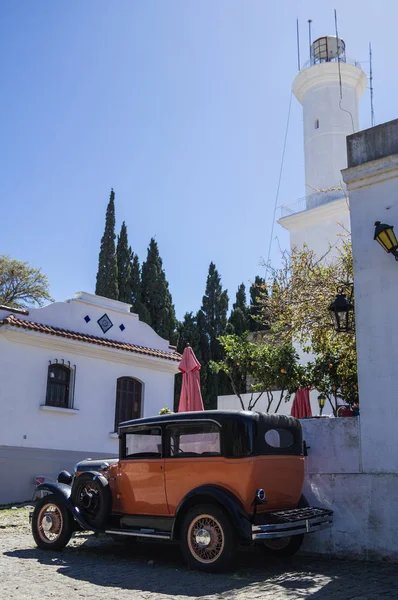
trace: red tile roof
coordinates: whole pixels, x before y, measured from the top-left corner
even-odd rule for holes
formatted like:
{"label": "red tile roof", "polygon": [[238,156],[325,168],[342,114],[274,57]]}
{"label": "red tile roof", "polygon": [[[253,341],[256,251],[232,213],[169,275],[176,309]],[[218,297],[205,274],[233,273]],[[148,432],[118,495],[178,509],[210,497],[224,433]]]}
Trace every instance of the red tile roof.
{"label": "red tile roof", "polygon": [[62,337],[77,341],[100,345],[106,347],[155,357],[175,361],[181,361],[181,355],[175,351],[169,352],[162,350],[150,348],[108,339],[96,336],[76,332],[17,318],[12,314],[0,321],[0,326],[7,325],[25,329],[31,331]]}

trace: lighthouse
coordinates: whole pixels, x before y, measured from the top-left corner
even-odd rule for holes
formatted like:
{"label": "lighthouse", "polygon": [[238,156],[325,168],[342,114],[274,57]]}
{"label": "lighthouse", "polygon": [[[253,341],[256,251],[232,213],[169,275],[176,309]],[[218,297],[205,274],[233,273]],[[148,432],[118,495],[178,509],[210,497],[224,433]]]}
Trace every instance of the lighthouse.
{"label": "lighthouse", "polygon": [[367,78],[359,63],[347,57],[343,39],[332,36],[318,38],[312,43],[310,60],[304,64],[293,82],[293,92],[303,109],[305,176],[305,196],[291,205],[282,205],[282,215],[278,222],[290,232],[291,247],[305,244],[319,255],[323,255],[329,247],[338,245],[339,234],[350,230],[349,201],[342,183],[341,170],[347,167],[346,136],[359,130],[359,100],[367,86]]}

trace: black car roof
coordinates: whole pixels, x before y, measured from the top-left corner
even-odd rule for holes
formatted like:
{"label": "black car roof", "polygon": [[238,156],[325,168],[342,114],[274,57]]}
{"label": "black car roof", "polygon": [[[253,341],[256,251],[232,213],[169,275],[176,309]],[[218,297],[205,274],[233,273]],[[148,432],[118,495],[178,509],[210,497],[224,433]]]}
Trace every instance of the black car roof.
{"label": "black car roof", "polygon": [[292,417],[284,415],[262,413],[258,412],[242,410],[207,410],[203,411],[181,412],[142,418],[126,421],[119,424],[119,429],[122,429],[133,426],[142,425],[160,424],[170,422],[186,421],[209,420],[215,421],[222,425],[224,423],[238,420],[246,423],[256,421],[261,421],[263,425],[268,428],[273,427],[300,427],[299,421]]}
{"label": "black car roof", "polygon": [[212,420],[221,423],[224,421],[233,419],[246,420],[257,420],[259,417],[259,413],[250,411],[236,410],[207,410],[201,411],[181,412],[142,418],[123,422],[119,424],[119,429],[139,425],[156,424],[168,422],[185,421],[189,420],[193,421],[200,420]]}

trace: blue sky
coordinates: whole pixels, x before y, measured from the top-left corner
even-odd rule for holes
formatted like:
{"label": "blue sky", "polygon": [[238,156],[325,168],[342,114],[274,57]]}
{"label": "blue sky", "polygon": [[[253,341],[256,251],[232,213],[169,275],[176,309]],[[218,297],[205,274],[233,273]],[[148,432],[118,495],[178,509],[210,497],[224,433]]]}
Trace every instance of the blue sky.
{"label": "blue sky", "polygon": [[[307,58],[307,18],[313,18],[313,38],[334,33],[333,8],[338,9],[339,33],[346,43],[347,54],[361,61],[368,72],[368,43],[372,40],[376,123],[397,118],[396,31],[398,4],[390,0],[341,2],[241,0],[12,0],[0,2],[0,52],[2,91],[0,96],[1,234],[0,252],[41,267],[49,277],[51,295],[59,301],[73,296],[74,291],[94,291],[99,247],[110,188],[115,189],[117,230],[125,219],[131,246],[143,262],[151,235],[157,239],[178,316],[200,307],[210,260],[215,262],[232,302],[241,281],[249,285],[256,274],[264,275],[260,262],[267,254],[292,80],[297,73],[296,16],[300,19],[302,62]],[[304,195],[304,175],[301,107],[294,98],[279,203],[290,203]],[[288,234],[277,225],[270,258],[277,264],[281,246],[288,246]],[[369,99],[366,94],[361,103],[361,127],[370,127]]]}

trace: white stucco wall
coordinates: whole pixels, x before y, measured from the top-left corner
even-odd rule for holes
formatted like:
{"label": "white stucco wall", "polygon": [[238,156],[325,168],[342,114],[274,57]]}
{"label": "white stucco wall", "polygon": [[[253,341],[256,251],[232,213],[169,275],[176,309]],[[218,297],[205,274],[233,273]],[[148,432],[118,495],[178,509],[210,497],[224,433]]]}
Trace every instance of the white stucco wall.
{"label": "white stucco wall", "polygon": [[[234,395],[224,395],[217,398],[217,408],[220,410],[239,410],[242,408],[238,397]],[[317,399],[318,393],[314,390],[310,392],[310,402],[313,417],[319,415],[319,407]],[[287,403],[283,399],[277,414],[290,415],[294,396],[293,394]],[[268,401],[266,395],[263,395],[256,404],[254,408],[255,411],[266,412]],[[280,392],[276,391],[274,394],[274,398],[270,410],[270,414],[274,413],[279,400]],[[247,408],[252,395],[250,393],[241,395],[246,409]],[[323,413],[324,415],[328,415],[332,413],[331,409],[326,403]],[[258,395],[254,394],[254,400]]]}
{"label": "white stucco wall", "polygon": [[[2,358],[0,368],[0,394],[1,404],[0,437],[1,445],[55,449],[118,453],[118,439],[111,436],[114,426],[117,378],[126,376],[137,378],[143,383],[143,416],[156,415],[164,405],[173,406],[174,382],[174,372],[158,370],[155,362],[152,369],[148,366],[140,366],[139,361],[126,357],[123,362],[115,361],[111,350],[98,357],[84,355],[84,349],[79,345],[79,352],[74,352],[74,343],[65,342],[53,347],[39,346],[26,344],[26,338],[29,334],[19,334],[20,341],[6,339],[0,334],[0,354]],[[48,362],[57,359],[76,365],[74,411],[60,409],[56,412],[44,406],[46,395]]]}
{"label": "white stucco wall", "polygon": [[392,155],[345,170],[344,176],[350,190],[352,217],[352,237],[355,277],[355,294],[358,358],[359,392],[361,407],[361,421],[362,439],[367,441],[362,448],[364,469],[369,472],[398,473],[398,438],[397,434],[398,412],[397,392],[398,388],[398,347],[396,343],[398,336],[398,322],[396,316],[396,302],[398,291],[398,266],[392,256],[388,256],[373,238],[375,220],[398,226],[398,155]]}
{"label": "white stucco wall", "polygon": [[[174,376],[177,371],[178,362],[112,348],[107,348],[94,344],[3,325],[0,329],[0,445],[6,446],[106,453],[118,453],[118,441],[113,433],[114,425],[117,378],[122,377],[134,377],[143,383],[142,416],[156,415],[165,404],[172,408],[174,399]],[[30,310],[28,315],[14,314],[17,318],[91,335],[160,350],[170,351],[168,341],[161,338],[146,324],[140,322],[137,316],[129,312],[128,305],[88,294],[79,294],[79,298],[68,302],[55,303],[44,308]],[[76,368],[73,409],[54,409],[45,405],[48,365],[56,360]],[[105,312],[115,325],[104,335],[97,321]],[[6,310],[0,310],[0,320],[11,313]],[[88,324],[84,319],[85,315],[91,316]],[[122,322],[125,328],[123,332],[119,327]]]}

